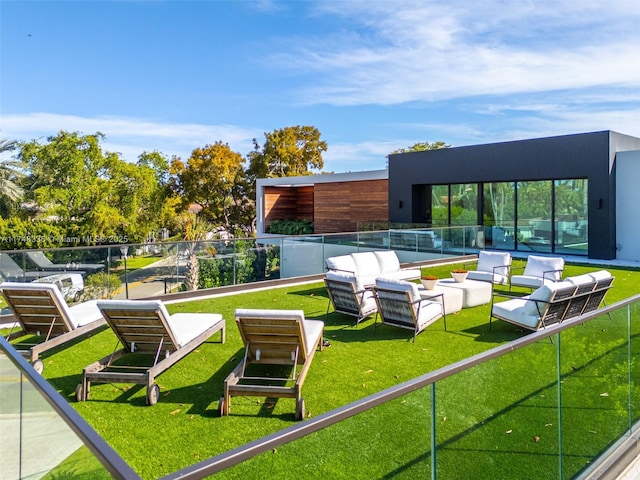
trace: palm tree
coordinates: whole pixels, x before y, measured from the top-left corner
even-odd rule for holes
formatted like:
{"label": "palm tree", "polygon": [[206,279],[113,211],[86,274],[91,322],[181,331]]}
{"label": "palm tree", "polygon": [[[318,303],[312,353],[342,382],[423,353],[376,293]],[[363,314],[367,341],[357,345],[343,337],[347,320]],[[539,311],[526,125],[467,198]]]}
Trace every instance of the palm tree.
{"label": "palm tree", "polygon": [[[0,158],[0,208],[5,214],[11,203],[15,203],[23,197],[24,190],[15,182],[25,175],[20,171],[20,162],[10,159]],[[0,157],[5,153],[13,151],[18,145],[16,141],[0,140]]]}
{"label": "palm tree", "polygon": [[189,214],[184,221],[184,230],[183,239],[188,241],[188,257],[185,269],[185,287],[187,291],[197,290],[199,282],[199,265],[195,250],[198,242],[205,239],[206,234],[213,229],[212,225],[208,222],[199,218],[194,214]]}

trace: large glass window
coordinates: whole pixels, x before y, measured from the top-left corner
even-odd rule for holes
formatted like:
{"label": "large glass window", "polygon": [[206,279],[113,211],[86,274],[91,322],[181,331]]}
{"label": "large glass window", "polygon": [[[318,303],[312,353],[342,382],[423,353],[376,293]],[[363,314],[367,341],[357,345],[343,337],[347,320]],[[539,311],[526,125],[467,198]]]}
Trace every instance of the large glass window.
{"label": "large glass window", "polygon": [[449,226],[449,185],[434,185],[432,188],[432,207],[431,205],[432,223],[433,226]]}
{"label": "large glass window", "polygon": [[571,180],[558,180],[554,181],[555,201],[555,251],[559,253],[582,254],[587,254],[588,214],[588,181],[584,179],[573,179]]}
{"label": "large glass window", "polygon": [[551,252],[552,232],[552,181],[547,181],[517,182],[517,229],[516,233],[518,242],[517,249],[526,251]]}
{"label": "large glass window", "polygon": [[[520,182],[501,182],[477,184],[425,185],[422,199],[431,198],[430,204],[426,201],[425,209],[431,213],[431,225],[435,227],[450,226],[469,226],[478,224],[478,208],[480,212],[485,233],[482,237],[466,239],[466,244],[495,249],[588,255],[588,182],[585,178],[559,180],[528,181]],[[477,202],[481,193],[482,206]]]}
{"label": "large glass window", "polygon": [[452,184],[451,188],[450,205],[451,225],[461,226],[464,225],[478,225],[478,184]]}
{"label": "large glass window", "polygon": [[497,249],[514,250],[514,237],[515,229],[514,225],[515,207],[515,182],[497,182],[495,183],[486,183],[483,187],[483,222],[485,234],[485,243],[486,247]]}

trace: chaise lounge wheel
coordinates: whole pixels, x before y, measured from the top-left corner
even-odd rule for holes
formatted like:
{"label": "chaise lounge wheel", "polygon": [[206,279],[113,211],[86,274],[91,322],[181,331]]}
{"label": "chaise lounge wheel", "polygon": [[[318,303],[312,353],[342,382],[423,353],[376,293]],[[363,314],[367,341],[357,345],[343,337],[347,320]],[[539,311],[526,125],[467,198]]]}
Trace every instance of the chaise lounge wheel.
{"label": "chaise lounge wheel", "polygon": [[156,404],[159,398],[159,386],[155,383],[148,387],[147,392],[146,401],[147,405],[148,405],[152,406]]}
{"label": "chaise lounge wheel", "polygon": [[305,417],[306,413],[305,402],[304,398],[301,398],[300,400],[296,402],[296,408],[295,419],[298,420],[303,420]]}
{"label": "chaise lounge wheel", "polygon": [[75,397],[77,402],[80,402],[84,400],[84,393],[82,383],[81,383],[79,384],[78,384],[75,390]]}
{"label": "chaise lounge wheel", "polygon": [[229,415],[226,409],[226,407],[227,407],[224,396],[221,396],[219,400],[218,411],[220,417]]}
{"label": "chaise lounge wheel", "polygon": [[32,360],[31,364],[34,369],[37,373],[42,374],[42,373],[44,369],[44,364],[42,360],[41,359],[37,359],[33,361]]}

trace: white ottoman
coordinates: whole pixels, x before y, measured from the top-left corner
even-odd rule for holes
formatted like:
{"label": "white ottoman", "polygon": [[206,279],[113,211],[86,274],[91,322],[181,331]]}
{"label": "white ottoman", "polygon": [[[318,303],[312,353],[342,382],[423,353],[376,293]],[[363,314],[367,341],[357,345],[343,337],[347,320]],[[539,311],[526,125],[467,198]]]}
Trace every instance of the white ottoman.
{"label": "white ottoman", "polygon": [[424,299],[431,299],[432,296],[441,294],[443,295],[432,298],[432,300],[441,303],[444,298],[445,314],[449,314],[459,312],[463,306],[463,292],[461,289],[449,288],[437,285],[433,289],[429,290],[419,287],[420,297]]}
{"label": "white ottoman", "polygon": [[463,299],[462,308],[468,308],[490,303],[492,296],[492,283],[467,279],[463,282],[458,283],[451,279],[444,279],[438,281],[438,286],[447,289],[455,289],[463,292]]}

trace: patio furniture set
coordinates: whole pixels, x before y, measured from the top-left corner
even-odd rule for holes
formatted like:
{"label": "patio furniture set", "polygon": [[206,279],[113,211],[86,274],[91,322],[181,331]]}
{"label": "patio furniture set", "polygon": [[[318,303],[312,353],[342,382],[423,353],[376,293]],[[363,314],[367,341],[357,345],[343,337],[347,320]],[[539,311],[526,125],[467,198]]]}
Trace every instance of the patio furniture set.
{"label": "patio furniture set", "polygon": [[[378,268],[379,274],[373,280],[374,268],[369,268],[365,277],[360,276],[361,267],[354,268],[355,260],[349,263],[348,256],[328,258],[326,263],[329,270],[324,277],[329,299],[326,316],[332,305],[334,312],[355,316],[357,324],[375,313],[374,332],[379,323],[413,330],[413,342],[415,336],[437,320],[443,318],[446,331],[446,315],[457,312],[464,308],[470,308],[491,303],[489,329],[493,318],[503,320],[531,330],[536,330],[560,321],[597,309],[603,301],[607,291],[611,287],[614,278],[605,270],[561,280],[565,261],[560,257],[548,257],[529,255],[522,274],[511,275],[511,255],[507,252],[480,251],[475,269],[468,271],[465,280],[440,279],[434,287],[427,289],[412,281],[418,277],[419,270],[401,270],[398,262],[394,270]],[[505,285],[529,288],[534,291],[529,295],[521,296],[494,294],[493,285]],[[371,260],[380,258],[382,252],[366,252]],[[350,254],[354,258],[364,258],[365,252]],[[502,302],[495,301],[499,296],[507,296],[509,300]],[[384,255],[396,254],[392,251],[384,251]],[[396,265],[393,261],[387,260],[389,265]]]}
{"label": "patio furniture set", "polygon": [[[476,270],[468,273],[470,278],[459,283],[449,279],[441,280],[432,291],[412,281],[421,277],[418,269],[402,270],[394,251],[360,253],[327,259],[328,270],[325,279],[329,300],[335,311],[356,317],[356,324],[376,312],[374,330],[384,324],[412,330],[414,343],[416,335],[442,317],[446,331],[446,314],[491,302],[491,318],[497,318],[534,330],[598,308],[614,278],[604,270],[559,281],[563,267],[558,259],[530,258],[519,281],[522,286],[541,285],[529,295],[502,302],[494,302],[493,283],[506,284],[511,264],[510,256],[501,252],[481,252]],[[9,332],[8,340],[20,339],[15,345],[31,362],[35,370],[42,373],[44,366],[39,354],[109,327],[119,341],[113,352],[83,368],[81,381],[75,392],[77,401],[89,400],[92,383],[125,383],[145,385],[147,405],[158,403],[160,391],[154,379],[220,331],[220,343],[225,343],[226,327],[224,318],[218,313],[179,313],[170,315],[160,300],[95,300],[68,306],[57,283],[22,283],[5,281],[0,286],[18,328]],[[233,395],[292,398],[296,400],[295,419],[305,419],[306,410],[302,387],[316,351],[323,349],[324,322],[306,319],[302,310],[276,310],[236,309],[235,320],[244,344],[244,357],[224,381],[224,392],[217,405],[220,415],[229,415]],[[264,366],[286,367],[287,376],[273,376]],[[28,345],[22,337],[32,334],[37,341]]]}

